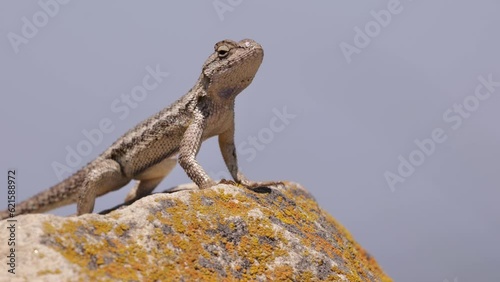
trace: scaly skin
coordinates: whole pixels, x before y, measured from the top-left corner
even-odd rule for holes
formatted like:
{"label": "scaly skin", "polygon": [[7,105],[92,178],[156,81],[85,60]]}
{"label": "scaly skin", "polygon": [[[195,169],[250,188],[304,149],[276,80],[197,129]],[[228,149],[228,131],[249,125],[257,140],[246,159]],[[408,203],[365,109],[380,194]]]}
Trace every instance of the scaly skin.
{"label": "scaly skin", "polygon": [[[254,182],[247,179],[238,169],[234,138],[234,98],[251,83],[263,59],[263,49],[258,43],[250,39],[238,41],[224,40],[215,44],[215,50],[204,63],[201,75],[192,89],[173,104],[140,123],[121,137],[97,158],[67,179],[21,203],[16,206],[15,214],[39,213],[76,202],[78,215],[92,212],[96,197],[121,188],[132,180],[138,181],[124,201],[133,201],[151,193],[154,189],[174,167],[177,161],[199,188],[206,189],[216,184],[207,174],[195,158],[202,142],[209,138],[217,135],[223,158],[235,182],[250,188],[280,184],[276,182]],[[15,215],[6,211],[0,212],[0,218],[4,219]]]}

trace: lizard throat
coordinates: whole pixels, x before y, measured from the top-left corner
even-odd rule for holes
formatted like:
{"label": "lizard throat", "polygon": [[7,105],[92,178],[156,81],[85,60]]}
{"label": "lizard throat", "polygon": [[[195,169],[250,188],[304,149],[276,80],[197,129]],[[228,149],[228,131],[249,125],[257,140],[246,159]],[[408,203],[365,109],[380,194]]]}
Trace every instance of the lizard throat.
{"label": "lizard throat", "polygon": [[226,88],[222,89],[218,92],[218,96],[222,98],[227,99],[235,96],[240,93],[242,89],[241,89],[237,87],[229,87],[231,88]]}

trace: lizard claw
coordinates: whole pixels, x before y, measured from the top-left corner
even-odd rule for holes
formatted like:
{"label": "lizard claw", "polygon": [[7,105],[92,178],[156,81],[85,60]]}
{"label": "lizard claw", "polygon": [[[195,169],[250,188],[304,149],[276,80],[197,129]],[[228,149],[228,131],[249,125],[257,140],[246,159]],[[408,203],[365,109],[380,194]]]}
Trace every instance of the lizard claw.
{"label": "lizard claw", "polygon": [[229,185],[238,186],[238,185],[239,184],[234,181],[233,180],[221,179],[218,184],[225,184]]}
{"label": "lizard claw", "polygon": [[262,188],[270,188],[271,186],[278,187],[284,187],[284,183],[280,181],[267,181],[261,182],[246,180],[246,179],[239,182],[233,181],[234,180],[221,179],[218,184],[226,184],[236,186],[243,186],[248,189],[253,191],[262,190]]}
{"label": "lizard claw", "polygon": [[250,181],[246,180],[241,183],[243,185],[247,188],[251,190],[255,190],[261,188],[269,188],[273,186],[277,187],[280,186],[284,186],[284,183],[280,181],[268,181],[260,182]]}

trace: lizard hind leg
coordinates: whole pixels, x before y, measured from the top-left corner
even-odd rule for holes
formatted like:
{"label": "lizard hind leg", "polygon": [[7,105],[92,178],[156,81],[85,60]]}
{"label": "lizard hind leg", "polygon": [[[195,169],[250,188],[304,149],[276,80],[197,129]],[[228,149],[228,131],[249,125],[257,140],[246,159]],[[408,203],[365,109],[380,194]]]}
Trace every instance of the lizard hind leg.
{"label": "lizard hind leg", "polygon": [[175,157],[171,157],[165,159],[159,163],[154,165],[150,167],[133,178],[138,180],[135,185],[125,198],[125,202],[135,201],[141,198],[150,194],[157,186],[172,170],[175,166],[177,162]]}
{"label": "lizard hind leg", "polygon": [[78,194],[77,203],[77,214],[80,215],[87,213],[91,213],[93,211],[96,197],[97,197],[120,188],[127,184],[131,180],[122,174],[120,164],[113,160],[109,159],[103,159],[105,160],[100,160],[93,164],[89,170],[86,176],[82,186]]}

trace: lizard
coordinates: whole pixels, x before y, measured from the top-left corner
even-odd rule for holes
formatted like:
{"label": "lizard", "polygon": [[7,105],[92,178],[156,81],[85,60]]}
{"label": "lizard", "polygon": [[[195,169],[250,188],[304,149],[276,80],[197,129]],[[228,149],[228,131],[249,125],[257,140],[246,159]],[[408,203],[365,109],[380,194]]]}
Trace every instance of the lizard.
{"label": "lizard", "polygon": [[77,202],[77,216],[93,212],[96,197],[121,188],[133,180],[138,181],[125,198],[126,203],[131,202],[150,194],[175,166],[177,162],[199,189],[207,189],[217,184],[209,176],[195,158],[203,141],[211,137],[217,136],[221,155],[235,183],[250,189],[278,185],[282,182],[267,181],[263,182],[251,181],[239,170],[234,140],[235,129],[234,108],[236,96],[252,82],[262,62],[264,54],[262,46],[252,39],[245,39],[238,42],[230,40],[223,40],[215,44],[214,51],[203,64],[201,73],[195,84],[187,93],[172,104],[130,129],[94,160],[61,182],[16,205],[14,213],[6,210],[0,212],[0,219],[31,213],[41,213]]}

